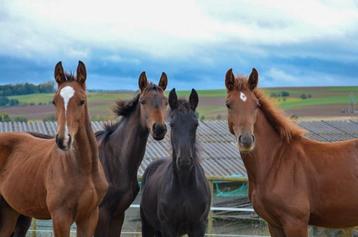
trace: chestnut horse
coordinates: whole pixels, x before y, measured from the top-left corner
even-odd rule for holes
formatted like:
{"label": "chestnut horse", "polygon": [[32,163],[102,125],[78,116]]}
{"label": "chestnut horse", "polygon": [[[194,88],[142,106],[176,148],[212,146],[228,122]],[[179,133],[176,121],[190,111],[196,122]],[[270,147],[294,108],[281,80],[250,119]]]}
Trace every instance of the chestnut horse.
{"label": "chestnut horse", "polygon": [[53,100],[56,109],[57,129],[56,139],[46,139],[38,138],[26,133],[0,133],[0,193],[1,197],[0,214],[0,237],[9,237],[14,230],[19,215],[27,216],[42,219],[52,219],[55,237],[70,237],[70,226],[74,221],[77,225],[77,236],[86,237],[93,236],[97,222],[99,210],[98,206],[104,196],[108,186],[100,163],[98,159],[98,152],[95,137],[92,131],[88,113],[85,84],[86,78],[86,67],[81,61],[78,65],[76,78],[64,72],[61,62],[55,66],[55,77],[58,87]]}
{"label": "chestnut horse", "polygon": [[137,172],[142,161],[145,153],[148,136],[150,135],[156,140],[162,140],[165,136],[167,129],[165,123],[165,119],[168,101],[164,94],[167,84],[167,77],[165,73],[162,74],[158,85],[148,82],[146,75],[143,71],[140,75],[138,83],[140,91],[134,98],[128,101],[118,101],[114,110],[117,115],[121,117],[120,121],[112,125],[107,126],[104,130],[97,133],[97,140],[99,148],[99,154],[109,185],[108,192],[100,205],[100,216],[97,228],[96,227],[95,237],[116,237],[120,236],[126,210],[134,200],[139,191],[139,187],[137,177]]}
{"label": "chestnut horse", "polygon": [[199,99],[196,91],[193,89],[190,96],[189,101],[179,100],[174,88],[169,95],[169,103],[170,107],[169,118],[169,122],[171,129],[172,159],[160,159],[153,162],[148,166],[143,176],[143,193],[141,201],[140,210],[142,225],[142,236],[147,237],[157,236],[174,237],[186,234],[190,237],[203,237],[205,233],[211,200],[210,189],[198,156],[196,146],[196,132],[199,124],[195,111]]}
{"label": "chestnut horse", "polygon": [[273,237],[301,237],[308,236],[307,229],[308,225],[315,225],[325,227],[342,228],[358,225],[358,139],[331,143],[326,143],[315,141],[305,138],[302,130],[292,122],[257,88],[258,80],[258,72],[254,68],[248,79],[241,77],[235,78],[231,69],[226,72],[225,84],[227,89],[226,104],[228,108],[228,124],[230,132],[236,137],[239,150],[248,174],[249,186],[249,197],[256,212],[268,222],[270,232]]}
{"label": "chestnut horse", "polygon": [[[96,133],[97,142],[99,147],[99,154],[109,185],[108,191],[100,206],[100,215],[97,227],[95,233],[95,237],[115,237],[120,236],[126,210],[134,200],[139,191],[139,187],[137,177],[138,170],[144,155],[149,134],[156,140],[162,140],[166,133],[165,117],[167,108],[168,101],[164,94],[167,84],[167,75],[163,72],[158,85],[148,82],[145,72],[141,72],[138,83],[140,91],[134,98],[128,101],[118,101],[114,112],[121,117],[120,121],[114,124],[106,126],[105,129]],[[22,216],[18,220],[14,237],[24,237],[32,219]],[[45,138],[52,138],[44,134],[32,133],[33,136]]]}

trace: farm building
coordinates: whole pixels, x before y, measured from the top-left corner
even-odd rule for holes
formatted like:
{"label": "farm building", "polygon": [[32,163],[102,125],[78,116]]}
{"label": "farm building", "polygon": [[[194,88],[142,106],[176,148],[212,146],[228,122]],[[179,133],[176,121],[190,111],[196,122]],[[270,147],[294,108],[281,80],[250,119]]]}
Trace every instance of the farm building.
{"label": "farm building", "polygon": [[[252,209],[247,197],[247,177],[243,163],[240,158],[240,154],[234,142],[234,138],[228,131],[226,121],[201,121],[198,130],[198,144],[203,166],[212,186],[214,198],[213,205],[213,209],[210,220],[208,232],[213,234],[217,233],[224,234],[241,233],[249,235],[268,235],[267,229],[263,221],[259,219]],[[307,130],[306,136],[315,140],[324,141],[328,142],[358,138],[358,119],[351,119],[351,120],[329,121],[303,121],[299,122],[300,126]],[[30,121],[32,122],[4,122],[0,123],[0,132],[9,132],[16,131],[45,133],[43,134],[54,135],[56,131],[56,122]],[[167,157],[171,158],[169,131],[166,137],[161,141],[155,141],[150,137],[148,143],[144,159],[139,170],[138,176],[142,175],[146,167],[151,161]],[[127,211],[126,220],[123,231],[127,233],[138,233],[140,230],[140,224],[138,212],[139,195],[132,208]],[[50,222],[37,222],[34,226],[37,230],[50,230],[49,226]],[[95,131],[101,130],[105,122],[97,122],[91,122]],[[47,235],[40,235],[41,231],[35,236],[49,236]],[[311,231],[325,231],[323,230],[311,229]],[[319,236],[326,236],[321,232]],[[335,236],[331,232],[329,236]]]}

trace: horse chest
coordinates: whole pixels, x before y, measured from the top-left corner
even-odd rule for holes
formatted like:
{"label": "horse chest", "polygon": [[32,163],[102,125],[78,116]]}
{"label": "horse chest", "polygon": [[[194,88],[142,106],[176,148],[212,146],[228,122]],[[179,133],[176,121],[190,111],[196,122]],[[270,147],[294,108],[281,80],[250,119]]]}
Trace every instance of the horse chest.
{"label": "horse chest", "polygon": [[252,203],[254,209],[256,213],[258,213],[260,216],[261,217],[267,221],[268,223],[276,225],[280,223],[277,222],[277,219],[273,216],[273,212],[270,207],[268,203],[271,203],[267,200],[269,200],[269,198],[266,194],[262,193],[255,189],[253,189],[250,195],[250,199]]}
{"label": "horse chest", "polygon": [[204,198],[194,198],[190,196],[186,193],[179,192],[179,193],[176,192],[169,196],[159,204],[160,208],[160,213],[168,219],[174,220],[181,223],[188,222],[192,221],[192,220],[196,221],[200,219],[206,209],[206,203]]}

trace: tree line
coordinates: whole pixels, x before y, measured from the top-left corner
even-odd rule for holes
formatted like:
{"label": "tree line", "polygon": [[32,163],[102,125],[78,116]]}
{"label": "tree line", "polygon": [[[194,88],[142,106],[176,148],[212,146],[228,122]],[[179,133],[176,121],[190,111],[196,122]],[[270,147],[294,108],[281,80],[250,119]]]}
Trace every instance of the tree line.
{"label": "tree line", "polygon": [[52,82],[47,82],[36,85],[30,83],[14,84],[0,85],[0,96],[6,96],[21,95],[39,93],[50,93],[54,92],[54,83]]}
{"label": "tree line", "polygon": [[50,93],[54,92],[54,84],[51,82],[47,82],[36,85],[30,83],[14,84],[0,85],[0,106],[14,106],[19,104],[19,101],[16,99],[12,99],[8,98],[8,96],[21,95],[39,93]]}

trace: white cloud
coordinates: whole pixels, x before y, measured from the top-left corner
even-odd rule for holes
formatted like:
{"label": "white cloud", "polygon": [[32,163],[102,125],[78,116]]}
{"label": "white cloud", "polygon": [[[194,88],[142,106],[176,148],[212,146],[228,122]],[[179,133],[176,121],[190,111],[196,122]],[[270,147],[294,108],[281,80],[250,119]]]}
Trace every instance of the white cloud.
{"label": "white cloud", "polygon": [[92,48],[111,50],[133,50],[161,58],[196,56],[198,48],[211,47],[217,45],[236,44],[240,47],[256,48],[259,52],[260,46],[295,44],[323,39],[332,39],[338,43],[342,41],[346,44],[353,40],[357,34],[358,10],[354,1],[324,1],[314,0],[292,1],[252,1],[248,0],[238,1],[231,0],[173,1],[160,0],[144,1],[135,0],[127,1],[109,0],[105,1],[71,0],[9,0],[1,3],[1,11],[5,14],[0,20],[0,53],[20,55],[26,57],[56,55],[90,57]]}
{"label": "white cloud", "polygon": [[273,67],[266,72],[263,72],[263,74],[260,78],[260,84],[264,87],[270,86],[268,87],[303,86],[331,86],[340,85],[345,86],[352,85],[352,80],[351,76],[343,74],[331,74],[323,72],[309,70],[304,68],[299,68],[281,69]]}

